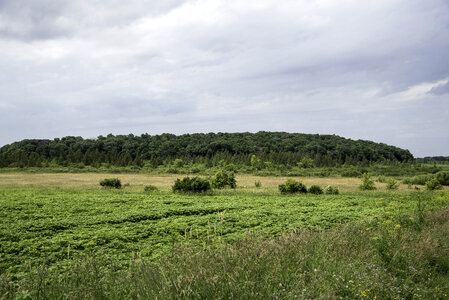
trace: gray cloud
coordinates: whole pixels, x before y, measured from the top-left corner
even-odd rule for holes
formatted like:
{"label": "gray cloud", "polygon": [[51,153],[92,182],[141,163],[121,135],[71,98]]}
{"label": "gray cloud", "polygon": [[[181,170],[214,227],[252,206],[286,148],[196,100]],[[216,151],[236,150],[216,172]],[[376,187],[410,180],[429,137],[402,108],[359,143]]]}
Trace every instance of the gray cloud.
{"label": "gray cloud", "polygon": [[228,1],[214,0],[182,1],[77,1],[65,2],[48,0],[24,1],[0,1],[0,127],[11,128],[0,136],[0,145],[24,138],[75,135],[91,137],[109,133],[136,133],[281,130],[293,132],[333,133],[352,138],[370,139],[409,148],[415,155],[448,155],[449,137],[444,125],[448,115],[449,45],[449,7],[444,0],[416,1],[327,1]]}

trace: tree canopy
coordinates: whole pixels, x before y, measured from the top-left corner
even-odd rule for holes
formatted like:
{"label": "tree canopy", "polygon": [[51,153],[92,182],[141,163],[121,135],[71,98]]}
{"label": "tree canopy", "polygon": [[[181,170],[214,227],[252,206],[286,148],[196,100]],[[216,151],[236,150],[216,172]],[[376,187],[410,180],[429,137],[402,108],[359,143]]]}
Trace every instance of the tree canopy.
{"label": "tree canopy", "polygon": [[105,163],[116,166],[136,165],[141,167],[146,161],[157,166],[168,160],[182,159],[189,162],[208,162],[222,160],[229,163],[242,163],[250,165],[252,156],[256,154],[261,163],[268,163],[292,165],[312,161],[317,166],[329,166],[345,164],[357,164],[363,162],[405,162],[413,160],[413,156],[409,151],[397,147],[365,140],[353,140],[333,135],[306,134],[279,132],[262,132],[253,133],[204,133],[176,135],[167,133],[158,135],[143,134],[139,136],[129,135],[115,135],[100,136],[95,139],[85,139],[81,137],[68,136],[51,140],[47,139],[27,139],[4,146],[0,149],[0,167],[40,166],[46,162],[55,162],[60,165],[79,163],[93,166]]}

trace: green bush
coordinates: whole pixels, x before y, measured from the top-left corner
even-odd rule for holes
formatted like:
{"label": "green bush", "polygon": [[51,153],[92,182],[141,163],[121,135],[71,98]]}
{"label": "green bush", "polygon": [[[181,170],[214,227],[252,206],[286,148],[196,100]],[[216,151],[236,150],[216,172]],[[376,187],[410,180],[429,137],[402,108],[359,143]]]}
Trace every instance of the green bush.
{"label": "green bush", "polygon": [[178,177],[174,183],[172,187],[173,192],[191,192],[196,193],[205,192],[211,189],[211,186],[209,181],[208,180],[197,177],[189,178],[191,177],[184,177],[181,181]]}
{"label": "green bush", "polygon": [[362,190],[375,190],[376,188],[374,182],[369,174],[370,173],[364,173],[362,176],[362,182],[359,186],[359,189]]}
{"label": "green bush", "polygon": [[307,189],[305,185],[300,182],[290,179],[288,179],[284,184],[280,184],[278,188],[279,188],[279,190],[282,194],[297,193],[307,193]]}
{"label": "green bush", "polygon": [[430,191],[437,190],[439,190],[443,188],[443,187],[439,181],[435,178],[433,178],[425,183],[426,189]]}
{"label": "green bush", "polygon": [[225,172],[221,170],[216,173],[214,177],[211,181],[212,187],[215,188],[221,189],[226,187],[235,188],[236,186],[236,181],[234,172]]}
{"label": "green bush", "polygon": [[256,188],[260,188],[262,185],[260,180],[256,180],[254,184]]}
{"label": "green bush", "polygon": [[156,186],[152,185],[148,185],[144,187],[144,191],[147,192],[153,192],[158,191],[158,188]]}
{"label": "green bush", "polygon": [[107,178],[102,180],[98,183],[103,187],[112,188],[120,189],[122,187],[120,179],[116,178]]}
{"label": "green bush", "polygon": [[399,184],[396,180],[392,179],[388,179],[390,180],[387,180],[386,189],[389,190],[397,190],[399,186]]}
{"label": "green bush", "polygon": [[323,194],[323,190],[320,186],[316,185],[312,185],[308,190],[309,193],[316,194]]}
{"label": "green bush", "polygon": [[439,182],[442,185],[448,186],[449,184],[449,172],[445,171],[441,171],[437,173],[436,173],[435,177]]}
{"label": "green bush", "polygon": [[339,194],[339,191],[338,187],[336,187],[328,185],[328,186],[325,187],[324,192],[326,194],[330,194],[335,195]]}

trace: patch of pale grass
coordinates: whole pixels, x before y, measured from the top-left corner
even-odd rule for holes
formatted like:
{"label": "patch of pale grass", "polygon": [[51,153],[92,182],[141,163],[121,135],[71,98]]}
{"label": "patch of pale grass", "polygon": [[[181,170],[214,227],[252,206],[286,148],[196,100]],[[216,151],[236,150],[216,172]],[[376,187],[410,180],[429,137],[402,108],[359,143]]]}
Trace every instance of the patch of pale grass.
{"label": "patch of pale grass", "polygon": [[[90,187],[99,187],[99,181],[105,178],[119,178],[123,185],[129,184],[131,189],[141,189],[146,185],[153,185],[162,190],[170,189],[176,179],[186,176],[195,176],[197,175],[174,174],[122,174],[100,173],[0,173],[0,186],[40,186],[79,187],[83,188]],[[266,177],[247,175],[240,175],[236,177],[237,183],[237,190],[258,193],[277,192],[279,184],[283,183],[288,179],[294,179],[303,182],[306,186],[317,185],[324,187],[328,185],[337,186],[341,192],[350,192],[357,191],[361,182],[360,178],[333,177],[329,178],[315,177]],[[386,190],[386,183],[375,183],[378,190]],[[407,185],[400,184],[399,190],[407,190]],[[256,189],[255,185],[256,180],[261,182],[261,187]]]}

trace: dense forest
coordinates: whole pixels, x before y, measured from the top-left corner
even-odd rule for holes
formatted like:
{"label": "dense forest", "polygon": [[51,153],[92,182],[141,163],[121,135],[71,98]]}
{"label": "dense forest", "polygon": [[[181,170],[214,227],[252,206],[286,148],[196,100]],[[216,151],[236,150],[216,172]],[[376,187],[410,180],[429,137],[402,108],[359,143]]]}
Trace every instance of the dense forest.
{"label": "dense forest", "polygon": [[143,134],[139,136],[129,135],[115,135],[100,136],[95,139],[86,139],[70,136],[51,140],[45,139],[27,139],[4,146],[0,150],[0,167],[40,167],[50,164],[64,166],[76,164],[90,166],[134,166],[141,167],[145,165],[154,167],[175,162],[198,163],[210,166],[225,162],[240,165],[250,165],[254,166],[271,164],[309,167],[317,167],[379,163],[392,163],[413,161],[413,155],[407,150],[385,144],[362,140],[353,140],[333,135],[306,134],[277,132],[259,132],[257,133],[225,133],[189,134],[179,135],[167,134],[155,135]]}

